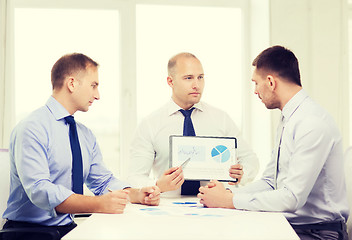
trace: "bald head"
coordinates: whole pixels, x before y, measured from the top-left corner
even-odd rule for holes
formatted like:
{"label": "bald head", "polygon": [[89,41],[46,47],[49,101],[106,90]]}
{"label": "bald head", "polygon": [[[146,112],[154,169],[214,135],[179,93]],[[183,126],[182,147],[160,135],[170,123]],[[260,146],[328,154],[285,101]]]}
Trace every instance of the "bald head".
{"label": "bald head", "polygon": [[171,58],[168,63],[168,74],[169,76],[174,77],[177,71],[177,61],[181,58],[193,58],[198,60],[199,61],[197,57],[196,56],[192,54],[187,52],[183,52],[176,55]]}

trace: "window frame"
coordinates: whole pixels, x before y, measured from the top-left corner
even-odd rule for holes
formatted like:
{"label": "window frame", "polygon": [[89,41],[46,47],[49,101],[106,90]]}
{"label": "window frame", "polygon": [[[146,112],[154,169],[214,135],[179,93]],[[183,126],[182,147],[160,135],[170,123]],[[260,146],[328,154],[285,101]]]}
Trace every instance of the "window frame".
{"label": "window frame", "polygon": [[[142,0],[78,0],[74,1],[68,0],[49,0],[45,1],[37,0],[0,0],[0,10],[1,14],[0,23],[1,28],[0,35],[1,36],[0,43],[0,91],[1,95],[0,102],[0,147],[8,147],[10,134],[15,124],[14,97],[14,45],[14,13],[16,8],[48,8],[55,9],[59,8],[76,9],[113,9],[119,11],[120,21],[120,51],[119,55],[120,63],[120,90],[119,94],[120,100],[120,134],[119,138],[124,141],[120,141],[120,172],[122,177],[124,177],[128,167],[129,151],[129,145],[132,140],[133,134],[137,126],[137,118],[136,55],[136,8],[137,4],[166,5],[199,6],[241,8],[243,21],[242,29],[243,43],[244,44],[242,56],[243,92],[251,92],[250,75],[250,36],[250,20],[249,15],[250,3],[245,0]],[[240,127],[244,135],[248,135],[247,139],[250,141],[250,124],[245,124],[247,119],[251,117],[250,111],[243,111],[251,108],[251,102],[249,94],[243,94],[243,105],[241,111],[243,117],[243,123]]]}
{"label": "window frame", "polygon": [[[347,96],[348,96],[347,102],[348,102],[347,106],[349,106],[347,118],[349,123],[348,129],[349,129],[348,141],[347,145],[345,142],[344,146],[351,146],[352,144],[352,122],[351,124],[352,116],[352,77],[351,62],[349,62],[352,58],[352,56],[348,56],[347,59],[348,63],[347,65],[349,69],[347,70],[348,72],[349,87]],[[352,52],[350,49],[352,49],[352,45],[351,40],[348,36],[352,36],[352,33],[348,32],[352,29],[352,26],[349,26],[350,22],[352,23],[352,0],[348,0],[348,10],[347,29],[347,40],[348,44],[347,45],[348,49],[347,49],[349,53]]]}

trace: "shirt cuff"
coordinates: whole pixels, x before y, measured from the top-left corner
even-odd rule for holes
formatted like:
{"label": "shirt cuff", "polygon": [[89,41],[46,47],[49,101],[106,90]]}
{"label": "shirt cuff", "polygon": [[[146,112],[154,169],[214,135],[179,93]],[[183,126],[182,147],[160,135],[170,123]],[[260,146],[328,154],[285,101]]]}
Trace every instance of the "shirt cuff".
{"label": "shirt cuff", "polygon": [[57,217],[57,213],[55,209],[55,208],[63,202],[74,193],[74,192],[70,190],[63,186],[59,185],[58,186],[59,190],[54,193],[56,194],[49,194],[49,202],[50,208],[49,212],[51,217]]}
{"label": "shirt cuff", "polygon": [[251,194],[246,193],[236,194],[235,192],[233,199],[233,204],[236,209],[244,210],[248,210],[249,204],[252,199]]}

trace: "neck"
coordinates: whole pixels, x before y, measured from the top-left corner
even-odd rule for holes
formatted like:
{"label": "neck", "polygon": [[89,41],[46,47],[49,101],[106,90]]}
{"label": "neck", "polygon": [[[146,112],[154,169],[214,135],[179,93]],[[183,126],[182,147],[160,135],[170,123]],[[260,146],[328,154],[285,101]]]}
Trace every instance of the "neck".
{"label": "neck", "polygon": [[281,102],[280,107],[281,112],[282,110],[287,103],[301,90],[302,90],[302,87],[297,85],[288,85],[284,87],[283,88],[280,95]]}
{"label": "neck", "polygon": [[52,94],[52,98],[53,97],[68,111],[70,115],[72,115],[77,111],[73,106],[70,96],[66,96],[64,93],[57,91],[54,90]]}
{"label": "neck", "polygon": [[194,104],[185,104],[178,101],[173,97],[172,96],[172,100],[181,108],[185,110],[187,110],[194,106]]}

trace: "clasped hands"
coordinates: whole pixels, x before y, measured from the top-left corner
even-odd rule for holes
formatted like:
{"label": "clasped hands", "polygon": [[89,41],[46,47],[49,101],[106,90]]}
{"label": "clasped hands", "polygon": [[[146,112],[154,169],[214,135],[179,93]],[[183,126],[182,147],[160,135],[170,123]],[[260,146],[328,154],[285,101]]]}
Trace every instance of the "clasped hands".
{"label": "clasped hands", "polygon": [[230,208],[234,209],[233,200],[232,202],[233,197],[233,193],[229,190],[225,188],[223,184],[216,180],[212,180],[206,185],[208,186],[201,187],[199,188],[199,192],[197,196],[200,200],[200,203],[207,207],[214,208]]}
{"label": "clasped hands", "polygon": [[[207,207],[216,208],[235,208],[232,201],[233,197],[233,193],[229,190],[225,188],[223,184],[216,180],[212,180],[204,187],[199,187],[199,194],[196,196],[200,199],[200,203]],[[232,182],[227,183],[230,185],[235,185],[239,183],[242,179],[244,173],[242,165],[238,164],[230,166],[229,173],[230,177],[238,180],[236,183]]]}
{"label": "clasped hands", "polygon": [[109,213],[123,213],[124,210],[128,202],[134,203],[138,203],[148,205],[155,205],[153,206],[159,205],[160,201],[160,191],[159,187],[155,186],[150,186],[148,187],[144,187],[140,189],[131,188],[127,188],[122,190],[110,191],[107,194],[100,196],[105,198],[104,205],[106,209],[102,212]]}

